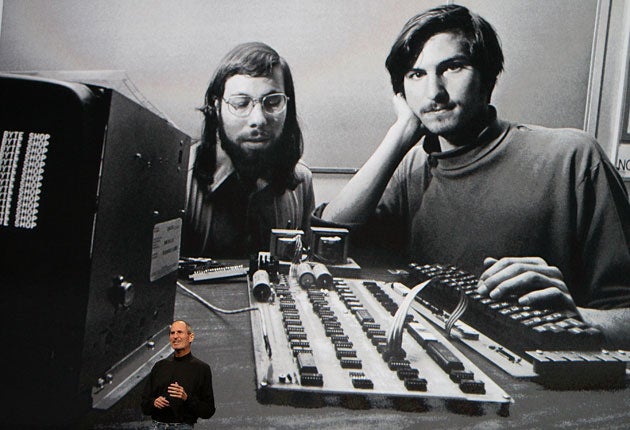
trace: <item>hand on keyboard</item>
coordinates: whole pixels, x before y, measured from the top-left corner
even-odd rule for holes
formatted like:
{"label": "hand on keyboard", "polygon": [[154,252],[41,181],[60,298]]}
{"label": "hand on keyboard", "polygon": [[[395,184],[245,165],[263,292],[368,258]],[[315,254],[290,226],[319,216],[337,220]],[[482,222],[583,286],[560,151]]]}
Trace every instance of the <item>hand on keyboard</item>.
{"label": "hand on keyboard", "polygon": [[577,308],[564,282],[562,274],[558,268],[548,265],[545,260],[539,257],[506,257],[499,260],[489,257],[484,260],[484,271],[481,275],[477,293],[487,295],[493,299],[506,299],[511,296],[517,297],[519,304],[542,308],[561,309],[567,309],[577,312]]}

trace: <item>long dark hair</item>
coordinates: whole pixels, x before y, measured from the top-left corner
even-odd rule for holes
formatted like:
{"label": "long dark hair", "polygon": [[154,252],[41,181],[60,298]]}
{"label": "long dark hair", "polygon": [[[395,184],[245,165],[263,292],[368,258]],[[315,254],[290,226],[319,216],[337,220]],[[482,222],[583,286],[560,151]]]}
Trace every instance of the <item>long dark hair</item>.
{"label": "long dark hair", "polygon": [[237,45],[223,59],[215,72],[206,92],[204,106],[200,109],[204,115],[204,123],[201,146],[198,150],[192,174],[202,183],[210,185],[216,168],[216,158],[217,130],[219,126],[218,113],[214,107],[215,100],[222,100],[226,80],[232,76],[241,74],[256,77],[272,77],[273,69],[277,64],[281,67],[284,83],[285,93],[289,97],[286,116],[283,130],[276,148],[277,152],[273,158],[270,181],[273,188],[280,193],[287,189],[295,189],[299,182],[295,175],[294,169],[303,152],[303,140],[296,113],[296,100],[292,75],[287,62],[271,47],[261,42],[251,42]]}
{"label": "long dark hair", "polygon": [[486,20],[462,6],[456,5],[445,5],[428,10],[417,15],[408,20],[393,45],[386,61],[386,66],[390,74],[392,86],[395,93],[404,93],[404,76],[413,66],[428,39],[437,33],[452,32],[462,34],[467,41],[469,53],[473,67],[480,71],[483,84],[487,90],[488,102],[495,85],[498,75],[502,72],[504,59],[499,39],[493,27]]}

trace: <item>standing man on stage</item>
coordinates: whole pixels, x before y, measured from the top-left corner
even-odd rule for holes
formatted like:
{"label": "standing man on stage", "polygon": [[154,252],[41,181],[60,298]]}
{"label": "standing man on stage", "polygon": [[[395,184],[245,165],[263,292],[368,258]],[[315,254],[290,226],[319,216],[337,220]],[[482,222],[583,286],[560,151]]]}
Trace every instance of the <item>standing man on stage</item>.
{"label": "standing man on stage", "polygon": [[176,429],[183,430],[192,429],[198,418],[210,418],[215,412],[214,398],[212,384],[212,373],[209,365],[193,356],[191,352],[191,345],[194,339],[194,333],[191,326],[186,321],[178,320],[171,323],[169,340],[174,351],[173,355],[156,363],[151,371],[143,393],[142,402],[142,410],[144,414],[152,416],[155,430]]}

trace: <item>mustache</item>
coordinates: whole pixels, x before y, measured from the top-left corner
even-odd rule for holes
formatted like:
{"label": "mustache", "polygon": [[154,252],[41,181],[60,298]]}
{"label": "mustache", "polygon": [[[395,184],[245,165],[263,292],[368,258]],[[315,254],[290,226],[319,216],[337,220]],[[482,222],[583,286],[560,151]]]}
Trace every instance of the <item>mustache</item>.
{"label": "mustache", "polygon": [[271,138],[271,134],[263,130],[253,130],[249,133],[247,133],[240,136],[241,139],[246,140],[254,140],[261,139],[259,140],[269,139]]}
{"label": "mustache", "polygon": [[452,103],[431,103],[431,104],[419,110],[421,114],[425,114],[435,112],[442,110],[450,110],[454,108],[456,104]]}

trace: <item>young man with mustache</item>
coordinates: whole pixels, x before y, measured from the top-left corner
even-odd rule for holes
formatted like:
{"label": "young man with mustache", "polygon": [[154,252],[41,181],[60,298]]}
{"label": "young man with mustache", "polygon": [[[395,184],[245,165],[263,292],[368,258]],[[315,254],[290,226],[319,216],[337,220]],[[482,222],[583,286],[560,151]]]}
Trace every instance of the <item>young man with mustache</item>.
{"label": "young man with mustache", "polygon": [[629,347],[630,337],[630,207],[622,180],[598,144],[587,133],[570,129],[554,129],[502,121],[489,101],[497,78],[503,69],[503,55],[498,38],[490,23],[462,6],[448,5],[422,12],[408,21],[394,44],[386,63],[395,95],[393,102],[398,117],[375,152],[336,198],[318,212],[323,221],[352,228],[355,238],[371,236],[380,244],[399,252],[409,262],[454,264],[481,277],[478,292],[494,299],[516,298],[520,304],[543,307],[567,308],[578,312],[585,321],[601,329],[611,345]]}

